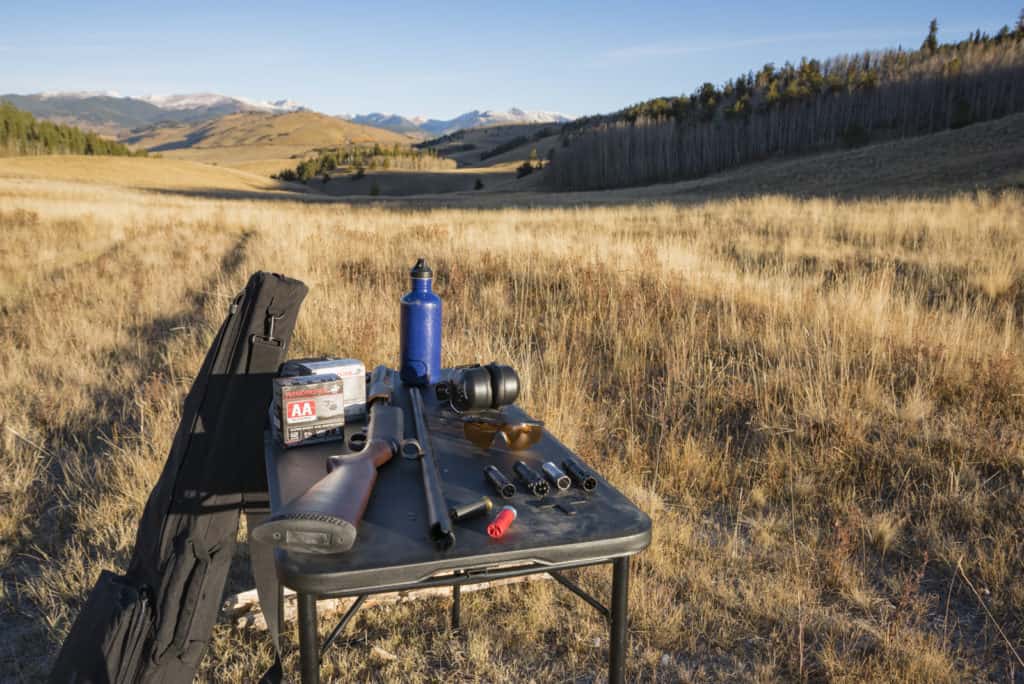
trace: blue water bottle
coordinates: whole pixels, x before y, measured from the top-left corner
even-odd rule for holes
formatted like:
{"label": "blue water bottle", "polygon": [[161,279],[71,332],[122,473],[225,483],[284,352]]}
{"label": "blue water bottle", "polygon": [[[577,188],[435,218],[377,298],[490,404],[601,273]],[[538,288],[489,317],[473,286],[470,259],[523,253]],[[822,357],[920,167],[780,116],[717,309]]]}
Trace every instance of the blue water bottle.
{"label": "blue water bottle", "polygon": [[421,257],[410,271],[411,289],[401,300],[400,337],[400,377],[406,385],[421,386],[439,382],[441,374],[441,343],[442,301],[432,290],[432,271]]}

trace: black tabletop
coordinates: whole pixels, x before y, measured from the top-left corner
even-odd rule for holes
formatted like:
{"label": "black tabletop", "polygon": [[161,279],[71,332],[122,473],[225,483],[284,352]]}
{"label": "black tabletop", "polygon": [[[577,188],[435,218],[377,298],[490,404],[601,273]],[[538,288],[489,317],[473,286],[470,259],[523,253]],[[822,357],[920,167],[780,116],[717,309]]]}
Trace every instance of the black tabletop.
{"label": "black tabletop", "polygon": [[[456,545],[448,551],[438,551],[429,536],[420,462],[397,456],[379,469],[378,478],[353,548],[344,554],[316,555],[275,550],[280,582],[297,591],[326,596],[401,588],[452,571],[472,572],[500,566],[532,563],[554,567],[594,562],[637,553],[650,545],[651,519],[597,473],[598,487],[589,495],[576,487],[537,499],[513,476],[513,464],[521,458],[538,471],[544,462],[578,458],[546,430],[537,445],[521,451],[510,451],[499,434],[487,451],[476,448],[464,437],[462,421],[438,402],[431,387],[422,392],[430,437],[444,483],[444,493],[449,507],[490,495],[495,505],[494,513],[455,523]],[[326,474],[326,458],[349,450],[341,441],[288,449],[282,448],[267,430],[265,444],[271,513],[279,510]],[[517,484],[518,492],[512,500],[501,499],[483,476],[483,468],[492,463]],[[487,536],[485,527],[499,508],[507,503],[515,507],[519,515],[503,538],[496,540]],[[406,437],[416,437],[408,393],[395,375],[395,393],[391,403],[404,408]],[[570,516],[552,504],[571,501],[577,514]],[[513,419],[527,418],[517,406],[502,409]],[[354,423],[345,426],[346,436],[357,432],[363,425]]]}

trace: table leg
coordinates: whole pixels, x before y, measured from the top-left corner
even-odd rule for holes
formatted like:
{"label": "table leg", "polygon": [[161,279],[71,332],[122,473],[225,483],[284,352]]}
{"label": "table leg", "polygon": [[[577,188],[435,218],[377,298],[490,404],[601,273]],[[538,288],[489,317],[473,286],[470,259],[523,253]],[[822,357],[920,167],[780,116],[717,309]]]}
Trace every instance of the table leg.
{"label": "table leg", "polygon": [[461,628],[461,586],[455,583],[452,587],[451,625],[452,632],[458,632]]}
{"label": "table leg", "polygon": [[320,659],[318,640],[318,626],[316,608],[316,596],[309,594],[298,593],[297,597],[298,611],[298,623],[300,654],[300,671],[302,684],[318,684]]}
{"label": "table leg", "polygon": [[623,684],[625,680],[625,662],[627,642],[628,587],[629,573],[629,556],[613,560],[612,598],[611,603],[611,623],[609,649],[609,684]]}

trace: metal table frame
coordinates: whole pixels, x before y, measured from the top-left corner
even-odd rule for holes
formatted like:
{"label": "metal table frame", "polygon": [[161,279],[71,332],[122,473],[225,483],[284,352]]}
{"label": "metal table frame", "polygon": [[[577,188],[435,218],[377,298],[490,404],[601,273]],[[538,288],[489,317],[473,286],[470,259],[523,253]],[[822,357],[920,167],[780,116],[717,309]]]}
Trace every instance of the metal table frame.
{"label": "metal table frame", "polygon": [[[301,680],[302,684],[316,684],[319,680],[320,661],[358,611],[367,597],[376,594],[441,586],[452,586],[452,600],[450,622],[453,631],[461,630],[461,605],[460,590],[463,585],[480,583],[505,578],[547,573],[581,599],[596,609],[610,623],[608,665],[609,683],[620,684],[625,681],[628,607],[629,555],[612,559],[592,560],[561,564],[556,567],[536,564],[500,570],[456,572],[449,576],[413,583],[376,588],[371,591],[339,592],[323,596],[311,593],[297,593],[299,653]],[[612,564],[612,592],[610,609],[574,582],[562,574],[561,570],[604,564]],[[356,596],[356,599],[322,643],[320,643],[316,603],[321,598],[339,598]],[[283,601],[280,593],[277,600]]]}

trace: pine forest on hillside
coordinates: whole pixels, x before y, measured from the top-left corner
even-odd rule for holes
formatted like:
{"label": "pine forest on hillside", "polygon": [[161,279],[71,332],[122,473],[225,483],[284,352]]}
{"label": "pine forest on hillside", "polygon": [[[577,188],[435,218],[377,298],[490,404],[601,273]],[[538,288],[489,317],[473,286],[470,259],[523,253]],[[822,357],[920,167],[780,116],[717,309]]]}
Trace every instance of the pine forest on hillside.
{"label": "pine forest on hillside", "polygon": [[770,64],[717,87],[707,82],[690,96],[654,99],[609,115],[583,118],[563,127],[563,144],[545,178],[549,188],[559,190],[587,190],[630,186],[693,178],[770,157],[931,133],[1024,111],[1024,11],[1014,30],[1004,26],[994,37],[978,31],[962,42],[946,44],[936,42],[937,22],[933,20],[921,48],[912,52],[897,49],[836,57],[822,61],[807,59],[778,68]]}
{"label": "pine forest on hillside", "polygon": [[47,121],[39,121],[31,114],[15,107],[4,100],[0,105],[0,156],[63,154],[107,155],[120,155],[145,154],[145,152],[137,153],[124,145],[104,138],[94,133],[83,131],[76,127],[57,124]]}

